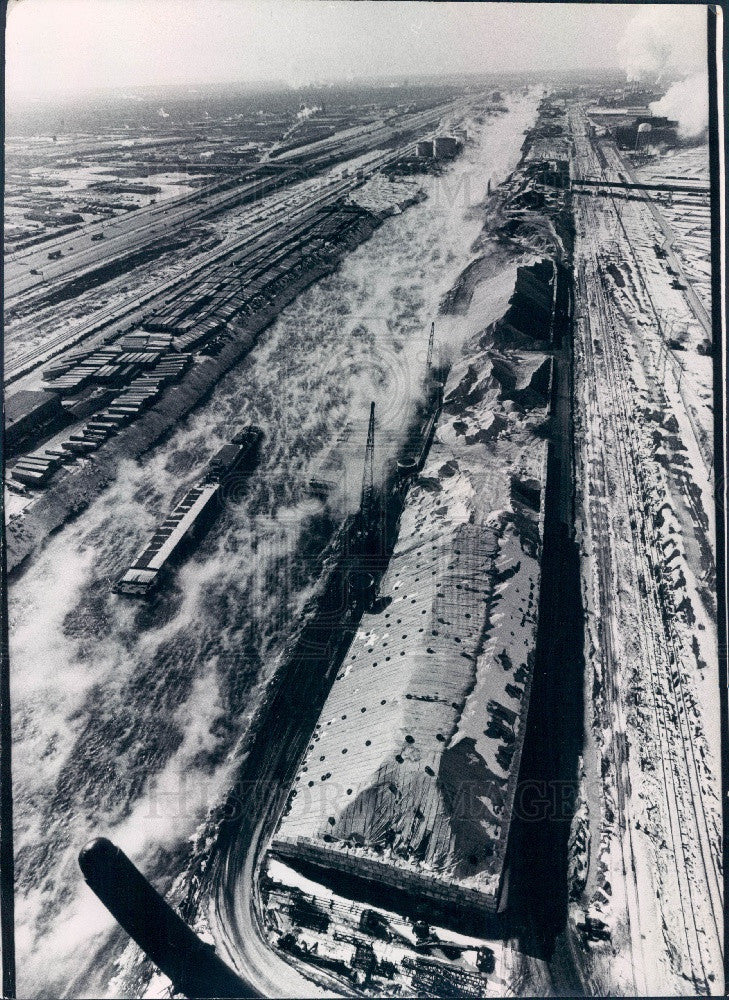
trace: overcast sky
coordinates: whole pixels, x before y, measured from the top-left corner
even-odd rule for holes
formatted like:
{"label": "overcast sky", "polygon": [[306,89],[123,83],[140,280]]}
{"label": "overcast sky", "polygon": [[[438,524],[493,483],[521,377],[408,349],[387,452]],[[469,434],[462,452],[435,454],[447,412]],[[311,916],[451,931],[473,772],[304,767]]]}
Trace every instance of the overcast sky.
{"label": "overcast sky", "polygon": [[[121,0],[9,0],[6,38],[6,83],[9,96],[73,93],[97,87],[283,79],[294,86],[319,80],[398,74],[430,74],[535,69],[607,68],[621,65],[626,34],[642,7],[634,4],[508,3],[438,3],[413,0]],[[673,48],[672,63],[685,70],[705,65],[706,13],[702,4],[656,8],[653,15],[642,14],[643,20],[659,18]]]}

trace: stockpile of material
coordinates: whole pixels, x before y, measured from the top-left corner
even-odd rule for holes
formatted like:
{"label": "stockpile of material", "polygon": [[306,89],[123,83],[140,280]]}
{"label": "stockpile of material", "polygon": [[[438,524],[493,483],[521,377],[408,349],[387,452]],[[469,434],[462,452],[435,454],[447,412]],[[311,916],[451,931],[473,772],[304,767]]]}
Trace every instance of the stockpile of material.
{"label": "stockpile of material", "polygon": [[[470,367],[462,366],[444,416],[427,465],[408,495],[397,544],[373,611],[365,615],[322,712],[272,847],[275,855],[345,872],[442,903],[493,912],[497,905],[530,691],[537,623],[540,548],[539,525],[545,444],[528,437],[514,401],[499,402],[507,394],[493,371],[477,381]],[[532,508],[510,498],[510,465],[533,484],[538,494]],[[523,439],[523,454],[506,440],[512,436]],[[484,447],[483,426],[494,428]],[[508,457],[502,460],[493,455],[501,447]],[[494,409],[507,408],[495,423]],[[529,373],[542,362],[526,363]]]}

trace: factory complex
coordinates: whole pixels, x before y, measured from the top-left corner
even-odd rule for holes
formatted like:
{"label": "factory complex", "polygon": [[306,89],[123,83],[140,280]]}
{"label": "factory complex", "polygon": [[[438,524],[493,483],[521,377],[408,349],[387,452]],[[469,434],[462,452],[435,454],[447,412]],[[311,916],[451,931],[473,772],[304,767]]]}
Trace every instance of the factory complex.
{"label": "factory complex", "polygon": [[[250,996],[317,995],[432,997],[560,994],[621,995],[647,968],[669,996],[685,981],[708,995],[720,948],[719,812],[708,692],[716,627],[713,554],[712,349],[709,176],[700,135],[688,141],[658,88],[565,75],[561,88],[500,75],[440,85],[315,89],[213,98],[181,97],[156,109],[122,106],[107,145],[78,133],[11,148],[5,425],[7,571],[17,589],[18,659],[24,669],[46,642],[70,677],[65,736],[32,725],[40,696],[24,692],[20,755],[42,757],[43,801],[19,830],[22,887],[63,914],[52,852],[70,857],[80,830],[95,837],[80,856],[85,880],[179,992],[205,967]],[[182,820],[183,848],[151,835],[149,882],[124,854],[86,825],[125,830],[175,780],[202,793]],[[135,948],[120,954],[102,942],[118,994],[143,995],[153,974]],[[140,893],[192,953],[182,962],[172,940],[152,938],[112,871]],[[32,625],[50,580],[59,596],[57,617]],[[62,700],[55,677],[43,677],[51,699]]]}
{"label": "factory complex", "polygon": [[[432,921],[460,921],[483,934],[506,903],[507,851],[534,670],[540,594],[540,565],[549,443],[532,441],[501,490],[490,483],[493,458],[483,452],[495,398],[482,396],[473,370],[464,378],[460,368],[446,381],[444,406],[426,464],[407,494],[395,546],[373,607],[366,611],[338,672],[297,773],[283,819],[272,841],[271,856],[308,872],[336,888],[348,885],[392,903],[391,891],[405,910],[427,900]],[[562,341],[567,279],[549,260],[519,267],[508,309],[492,331],[500,349],[490,353],[491,372],[500,395],[515,400],[529,412],[549,414],[553,405],[550,348]]]}

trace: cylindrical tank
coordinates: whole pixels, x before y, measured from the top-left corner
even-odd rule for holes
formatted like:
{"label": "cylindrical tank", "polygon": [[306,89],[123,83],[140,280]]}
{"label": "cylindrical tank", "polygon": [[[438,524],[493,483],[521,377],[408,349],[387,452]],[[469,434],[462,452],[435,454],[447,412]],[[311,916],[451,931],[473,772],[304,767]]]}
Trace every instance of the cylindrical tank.
{"label": "cylindrical tank", "polygon": [[453,136],[437,136],[434,141],[434,154],[436,158],[448,158],[455,157],[458,151],[458,142]]}
{"label": "cylindrical tank", "polygon": [[86,844],[79,854],[79,864],[86,882],[119,923],[151,960],[172,982],[176,990],[191,999],[209,997],[232,998],[256,998],[262,996],[246,983],[217,956],[213,946],[200,940],[138,870],[124,853],[106,838],[97,838]]}

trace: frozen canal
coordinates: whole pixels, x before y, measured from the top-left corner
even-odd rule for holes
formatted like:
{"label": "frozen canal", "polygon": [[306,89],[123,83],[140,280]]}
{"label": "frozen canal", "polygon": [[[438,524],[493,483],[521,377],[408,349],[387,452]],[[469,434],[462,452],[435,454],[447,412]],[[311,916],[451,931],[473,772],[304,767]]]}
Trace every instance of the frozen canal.
{"label": "frozen canal", "polygon": [[[303,294],[264,335],[246,360],[220,383],[211,398],[141,464],[126,463],[115,483],[80,518],[57,534],[11,591],[10,609],[14,710],[19,995],[96,995],[105,984],[87,978],[87,968],[99,969],[100,929],[112,923],[81,882],[75,855],[90,835],[109,835],[162,887],[168,885],[190,837],[208,810],[226,793],[229,758],[310,589],[312,557],[321,549],[331,525],[307,486],[333,447],[341,449],[344,470],[341,510],[358,494],[369,401],[377,400],[382,447],[393,448],[423,373],[429,328],[441,298],[472,258],[471,247],[482,225],[474,206],[517,165],[524,129],[534,123],[538,94],[513,100],[508,114],[468,128],[477,139],[441,178],[422,177],[428,200],[389,220],[330,277]],[[154,526],[197,477],[212,453],[248,422],[266,432],[261,464],[244,495],[233,497],[198,550],[177,573],[172,586],[149,607],[129,603],[109,589]],[[458,337],[453,319],[439,328]],[[107,983],[116,951],[108,948]]]}

